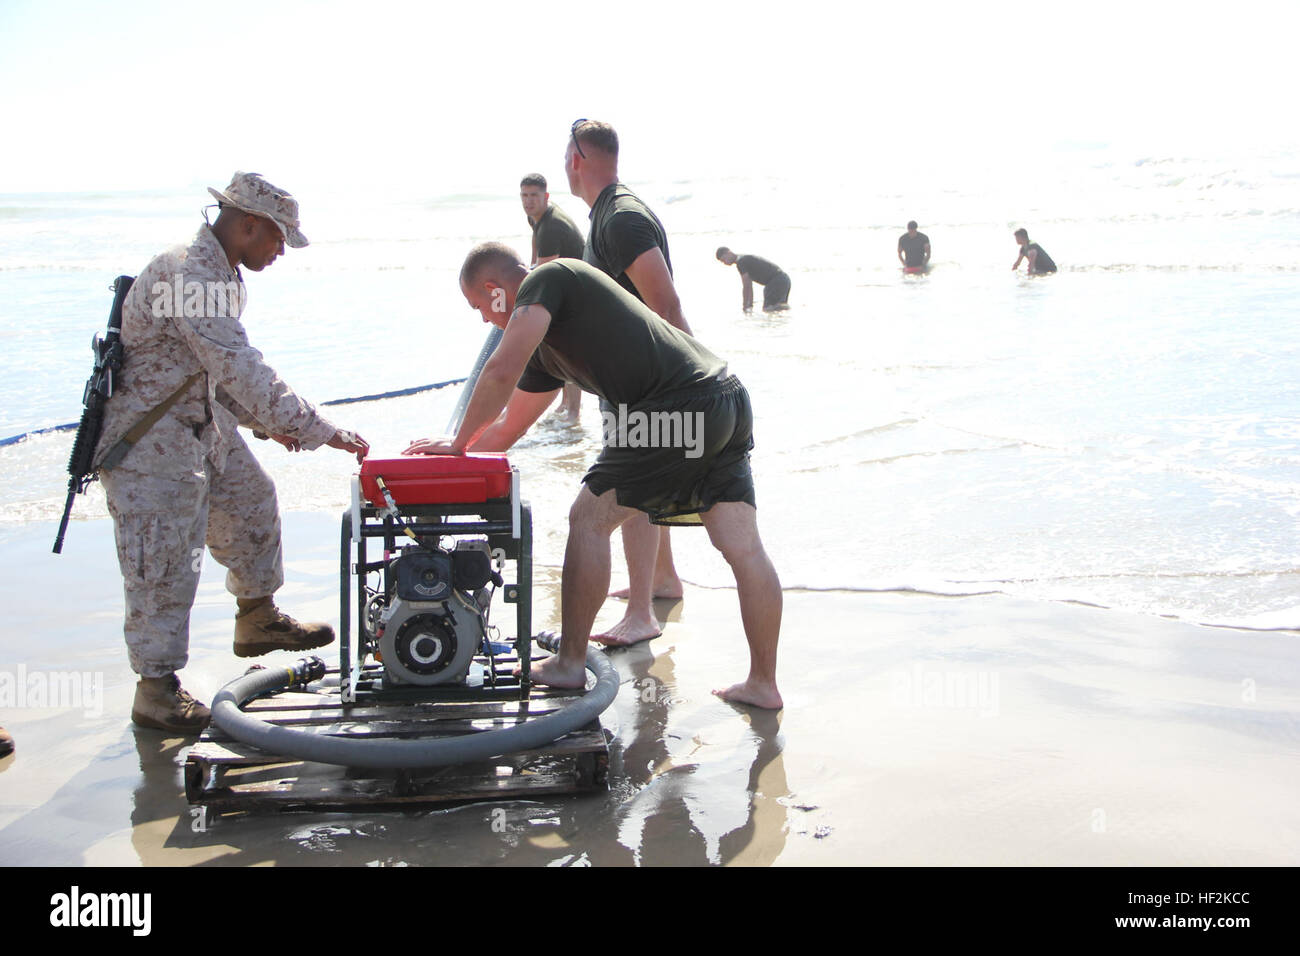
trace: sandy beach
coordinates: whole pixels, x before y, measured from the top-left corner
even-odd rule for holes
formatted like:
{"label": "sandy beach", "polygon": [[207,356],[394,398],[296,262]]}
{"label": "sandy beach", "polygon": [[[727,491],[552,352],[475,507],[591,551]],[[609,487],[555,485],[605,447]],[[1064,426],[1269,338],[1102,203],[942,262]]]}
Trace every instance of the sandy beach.
{"label": "sandy beach", "polygon": [[[787,591],[780,663],[786,708],[778,714],[753,712],[717,701],[709,692],[743,676],[746,656],[733,590],[689,587],[684,600],[668,608],[666,633],[649,644],[610,653],[624,684],[603,722],[614,735],[608,793],[411,812],[311,813],[223,817],[198,833],[180,781],[187,741],[132,727],[128,717],[134,682],[121,640],[122,597],[108,521],[75,521],[63,556],[48,553],[54,525],[39,523],[3,530],[5,625],[0,668],[0,723],[16,736],[17,752],[0,762],[0,865],[166,866],[371,864],[644,865],[1294,865],[1300,858],[1300,674],[1293,631],[1255,632],[1206,627],[1078,605],[986,596],[947,598],[905,592]],[[287,581],[279,601],[298,617],[337,618],[337,517],[323,512],[285,515]],[[233,603],[209,558],[194,611],[186,687],[205,700],[246,667],[230,653]],[[74,706],[47,707],[32,689],[73,672],[87,676]],[[558,568],[539,568],[537,628],[557,627]],[[505,828],[492,825],[496,808],[504,809]]]}

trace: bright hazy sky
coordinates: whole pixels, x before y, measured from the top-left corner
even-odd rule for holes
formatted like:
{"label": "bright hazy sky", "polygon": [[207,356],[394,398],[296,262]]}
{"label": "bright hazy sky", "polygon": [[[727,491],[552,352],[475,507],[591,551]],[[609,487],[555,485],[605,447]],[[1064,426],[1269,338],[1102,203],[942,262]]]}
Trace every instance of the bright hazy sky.
{"label": "bright hazy sky", "polygon": [[0,164],[0,192],[134,188],[224,183],[235,168],[260,170],[275,182],[410,188],[431,196],[467,191],[535,169],[557,177],[568,127],[579,116],[610,120],[621,133],[627,179],[629,157],[671,179],[730,169],[756,173],[808,171],[810,184],[883,152],[1009,156],[1065,143],[1124,145],[1142,157],[1239,143],[1243,149],[1295,145],[1293,56],[1295,4],[1102,2],[828,3],[794,0],[782,4],[483,2],[457,4],[289,3],[193,7],[175,2],[68,3],[0,0],[0,112],[8,128]]}

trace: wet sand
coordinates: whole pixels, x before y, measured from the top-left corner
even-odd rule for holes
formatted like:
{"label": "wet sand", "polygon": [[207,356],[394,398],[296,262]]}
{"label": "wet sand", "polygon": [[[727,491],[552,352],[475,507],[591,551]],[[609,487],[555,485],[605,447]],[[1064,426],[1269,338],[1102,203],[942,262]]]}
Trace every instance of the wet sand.
{"label": "wet sand", "polygon": [[[609,652],[625,683],[604,721],[612,732],[610,790],[604,794],[486,803],[419,812],[309,813],[222,817],[201,833],[183,794],[180,771],[188,741],[133,727],[128,719],[134,684],[121,639],[121,589],[108,521],[74,522],[62,557],[49,554],[54,525],[32,524],[0,530],[6,620],[0,642],[0,678],[77,671],[102,679],[102,707],[88,694],[74,706],[46,707],[0,699],[0,723],[14,733],[18,751],[0,762],[0,865],[164,866],[370,864],[652,865],[657,864],[1288,865],[1300,860],[1300,668],[1295,651],[1300,634],[1209,628],[1088,607],[991,597],[945,598],[910,593],[786,592],[780,667],[786,709],[777,715],[733,707],[709,693],[744,676],[746,653],[733,591],[689,587],[684,600],[668,607],[665,635],[640,647]],[[279,603],[299,618],[337,619],[338,518],[331,514],[295,513],[285,516],[287,582]],[[186,687],[204,700],[247,667],[230,652],[234,607],[217,565],[208,559],[192,621],[191,664],[181,675]],[[540,568],[535,625],[557,629],[558,569]],[[611,601],[598,624],[616,618],[623,605]]]}

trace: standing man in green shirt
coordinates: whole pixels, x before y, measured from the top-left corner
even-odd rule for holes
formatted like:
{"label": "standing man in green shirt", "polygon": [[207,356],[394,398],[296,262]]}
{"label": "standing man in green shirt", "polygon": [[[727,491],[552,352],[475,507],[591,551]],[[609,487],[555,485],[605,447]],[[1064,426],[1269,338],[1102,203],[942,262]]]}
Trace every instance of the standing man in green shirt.
{"label": "standing man in green shirt", "polygon": [[[557,206],[550,203],[546,178],[539,173],[525,175],[520,184],[521,201],[532,232],[532,267],[558,258],[582,258],[585,242],[583,235],[571,219]],[[564,389],[558,415],[575,425],[579,421],[582,391],[576,384],[568,383]]]}
{"label": "standing man in green shirt", "polygon": [[532,267],[557,258],[582,258],[585,240],[580,230],[561,208],[550,202],[546,178],[540,174],[534,173],[526,176],[521,180],[520,189],[521,202],[532,232]]}
{"label": "standing man in green shirt", "polygon": [[[689,335],[691,331],[675,289],[666,233],[659,218],[618,178],[618,135],[610,124],[581,118],[572,125],[564,159],[571,191],[591,208],[589,232],[583,260],[600,269],[672,326]],[[600,638],[609,643],[629,644],[653,638],[662,631],[652,605],[653,598],[680,598],[684,591],[673,561],[668,528],[654,528],[645,517],[635,517],[621,525],[629,575],[628,605],[623,619]]]}

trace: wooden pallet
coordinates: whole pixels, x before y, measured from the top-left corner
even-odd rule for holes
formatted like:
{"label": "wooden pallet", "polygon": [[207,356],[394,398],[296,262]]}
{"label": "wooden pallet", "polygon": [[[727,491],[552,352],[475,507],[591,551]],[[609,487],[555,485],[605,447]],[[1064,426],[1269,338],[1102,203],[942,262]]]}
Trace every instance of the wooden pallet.
{"label": "wooden pallet", "polygon": [[[218,813],[267,810],[326,810],[404,808],[451,802],[526,798],[546,794],[605,790],[608,764],[608,739],[597,720],[583,728],[542,747],[473,764],[406,772],[342,767],[269,754],[233,739],[214,724],[208,728],[189,752],[183,769],[188,801]],[[581,693],[534,686],[526,703],[518,699],[394,700],[363,699],[346,706],[328,674],[326,680],[307,688],[250,701],[244,709],[271,723],[329,735],[374,739],[433,739],[500,728],[552,713]]]}

